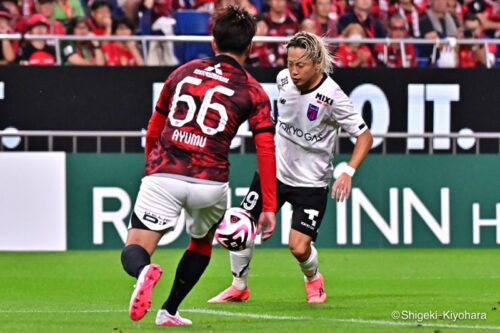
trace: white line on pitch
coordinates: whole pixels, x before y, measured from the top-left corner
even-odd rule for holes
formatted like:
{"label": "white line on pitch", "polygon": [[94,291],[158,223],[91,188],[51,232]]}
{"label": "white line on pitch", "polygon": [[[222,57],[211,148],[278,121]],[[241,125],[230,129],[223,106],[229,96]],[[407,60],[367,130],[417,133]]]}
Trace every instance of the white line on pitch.
{"label": "white line on pitch", "polygon": [[[326,321],[342,323],[364,324],[371,325],[416,327],[417,323],[413,322],[402,322],[382,320],[370,320],[359,318],[338,318],[316,317],[298,316],[276,315],[236,312],[214,310],[210,309],[196,308],[191,309],[181,309],[181,312],[205,314],[220,316],[239,317],[255,319],[280,320],[299,320]],[[127,312],[127,310],[117,309],[99,309],[77,310],[38,310],[32,309],[18,310],[0,309],[0,314],[52,313],[83,314],[116,313]],[[429,323],[419,323],[417,324],[423,327],[450,328],[459,329],[493,330],[500,331],[500,326],[478,325],[465,325],[451,324]]]}
{"label": "white line on pitch", "polygon": [[[413,327],[417,326],[417,323],[411,322],[403,322],[380,320],[369,320],[357,318],[350,318],[346,319],[340,318],[312,317],[296,316],[276,315],[258,314],[235,312],[211,310],[212,309],[185,309],[181,311],[187,312],[218,315],[223,316],[227,316],[242,317],[256,319],[285,320],[298,320],[327,321],[343,323],[369,324],[373,325],[396,326],[408,326]],[[472,325],[442,324],[438,323],[418,323],[423,327],[455,328],[460,329],[500,330],[500,326]]]}

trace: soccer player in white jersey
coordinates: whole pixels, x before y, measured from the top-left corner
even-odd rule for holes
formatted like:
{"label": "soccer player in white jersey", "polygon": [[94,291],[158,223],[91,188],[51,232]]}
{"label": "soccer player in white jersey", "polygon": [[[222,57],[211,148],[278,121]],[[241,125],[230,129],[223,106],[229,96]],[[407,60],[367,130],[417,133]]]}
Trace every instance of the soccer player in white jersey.
{"label": "soccer player in white jersey", "polygon": [[[332,68],[332,59],[322,39],[312,33],[298,32],[286,46],[288,54],[288,68],[280,72],[277,77],[279,91],[275,138],[277,163],[277,210],[287,201],[293,206],[291,229],[289,235],[289,249],[297,261],[304,275],[307,298],[307,303],[324,303],[327,298],[324,285],[324,279],[318,268],[318,252],[313,245],[326,208],[329,184],[333,173],[333,159],[335,143],[341,128],[357,140],[350,160],[333,185],[331,198],[341,202],[348,198],[351,190],[352,178],[371,148],[373,138],[361,115],[355,111],[350,100],[335,81],[328,75]],[[209,303],[218,303],[246,301],[250,294],[247,281],[253,247],[242,251],[230,253],[233,281],[231,286],[210,300]],[[258,173],[256,174],[249,191],[240,206],[250,212],[254,217],[258,217],[262,207],[261,192]]]}

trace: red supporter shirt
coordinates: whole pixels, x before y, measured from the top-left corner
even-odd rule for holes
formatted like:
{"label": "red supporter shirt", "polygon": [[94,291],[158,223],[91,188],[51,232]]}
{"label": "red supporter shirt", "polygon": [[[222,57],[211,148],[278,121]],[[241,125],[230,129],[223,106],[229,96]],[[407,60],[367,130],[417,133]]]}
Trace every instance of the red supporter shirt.
{"label": "red supporter shirt", "polygon": [[269,98],[258,82],[249,74],[231,57],[221,55],[211,58],[191,61],[175,70],[166,81],[156,106],[156,111],[166,117],[164,126],[160,138],[155,143],[147,158],[145,174],[149,175],[157,173],[164,173],[220,182],[228,182],[229,166],[228,157],[230,144],[241,124],[248,119],[254,135],[261,132],[274,132],[274,127],[270,117],[271,110]]}
{"label": "red supporter shirt", "polygon": [[[284,20],[278,23],[271,20],[269,12],[264,15],[264,17],[269,29],[268,32],[268,36],[277,37],[285,37],[294,35],[298,30],[298,24],[296,19],[293,15],[289,14],[286,15]],[[273,43],[270,46],[271,52],[275,55],[277,59],[284,59],[286,55],[286,50],[281,44]]]}
{"label": "red supporter shirt", "polygon": [[[485,65],[478,61],[473,52],[470,46],[463,46],[460,48],[459,55],[459,67],[463,68],[478,67],[485,67]],[[495,54],[497,47],[493,44],[489,44],[489,49],[488,53]],[[484,49],[482,49],[481,52],[484,52]]]}
{"label": "red supporter shirt", "polygon": [[63,24],[56,20],[52,20],[49,29],[49,34],[60,35],[64,35],[65,33],[65,28]]}
{"label": "red supporter shirt", "polygon": [[106,28],[97,26],[97,25],[92,18],[89,18],[87,21],[89,25],[91,31],[97,36],[101,36],[106,34]]}
{"label": "red supporter shirt", "polygon": [[181,9],[182,7],[181,3],[178,2],[180,1],[174,0],[154,0],[153,6],[152,9],[152,22],[154,22],[159,18],[164,16],[167,17],[172,17],[176,9]]}
{"label": "red supporter shirt", "polygon": [[106,60],[106,64],[110,66],[136,66],[137,64],[134,57],[130,51],[126,47],[122,46],[119,42],[109,42],[111,43],[104,44],[102,48],[104,52]]}
{"label": "red supporter shirt", "polygon": [[272,21],[269,13],[266,13],[264,16],[269,29],[268,31],[268,35],[271,36],[283,37],[290,36],[294,35],[298,30],[298,24],[296,19],[292,14],[287,14],[282,22],[276,22]]}
{"label": "red supporter shirt", "polygon": [[[385,54],[384,45],[382,44],[376,44],[375,48],[377,55],[378,60],[383,63],[390,68],[400,68],[404,67],[402,61],[401,52],[400,48],[397,48],[391,45],[387,46],[387,55]],[[405,52],[407,67],[416,67],[416,56],[414,46],[409,44],[405,44]]]}
{"label": "red supporter shirt", "polygon": [[[335,62],[337,66],[342,67],[350,67],[357,59],[357,53],[352,51],[346,44],[341,44],[337,50],[335,57]],[[361,65],[357,67],[374,67],[375,63],[370,50],[367,46],[362,45],[358,48],[370,54],[366,65]]]}
{"label": "red supporter shirt", "polygon": [[276,57],[268,46],[269,45],[265,44],[258,46],[254,43],[252,47],[252,50],[247,59],[247,64],[253,67],[264,66],[275,66]]}

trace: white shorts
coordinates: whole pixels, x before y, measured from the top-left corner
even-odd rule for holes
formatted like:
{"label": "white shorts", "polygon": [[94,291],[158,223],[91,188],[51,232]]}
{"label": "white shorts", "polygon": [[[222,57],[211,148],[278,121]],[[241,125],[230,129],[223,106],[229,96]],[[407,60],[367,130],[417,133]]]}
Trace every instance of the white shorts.
{"label": "white shorts", "polygon": [[205,184],[201,183],[195,183],[183,180],[161,176],[154,175],[143,177],[142,182],[134,208],[134,212],[137,217],[147,229],[157,231],[163,231],[168,232],[174,230],[179,218],[182,208],[185,208],[186,224],[186,228],[189,235],[194,238],[203,238],[213,226],[219,222],[227,207],[227,196],[229,188],[228,183]]}

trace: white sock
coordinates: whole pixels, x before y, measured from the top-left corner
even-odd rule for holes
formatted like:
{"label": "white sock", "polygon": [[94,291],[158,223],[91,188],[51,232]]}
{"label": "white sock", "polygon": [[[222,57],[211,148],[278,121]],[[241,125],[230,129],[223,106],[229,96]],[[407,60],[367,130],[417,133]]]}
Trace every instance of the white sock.
{"label": "white sock", "polygon": [[241,277],[233,277],[233,280],[232,285],[237,289],[241,291],[245,290],[248,284],[247,282],[248,274]]}
{"label": "white sock", "polygon": [[299,262],[301,269],[304,274],[306,279],[310,282],[315,280],[320,276],[317,274],[318,270],[318,255],[317,251],[313,245],[311,243],[311,253],[309,257],[306,261],[302,262]]}
{"label": "white sock", "polygon": [[251,246],[244,250],[240,251],[231,251],[230,254],[231,270],[233,274],[233,281],[232,285],[239,290],[244,290],[248,284],[247,280],[249,272],[249,267],[251,259],[252,259],[254,246]]}

